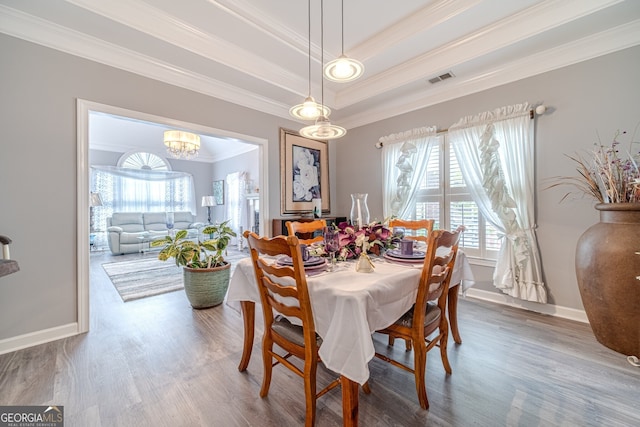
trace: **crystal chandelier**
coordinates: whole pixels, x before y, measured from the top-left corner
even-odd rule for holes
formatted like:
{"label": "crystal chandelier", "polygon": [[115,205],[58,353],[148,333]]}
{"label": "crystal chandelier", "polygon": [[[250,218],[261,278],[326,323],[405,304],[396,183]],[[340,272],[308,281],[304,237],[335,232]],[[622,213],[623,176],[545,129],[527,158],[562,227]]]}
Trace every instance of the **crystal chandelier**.
{"label": "crystal chandelier", "polygon": [[200,146],[200,136],[192,133],[182,131],[170,130],[164,131],[164,144],[167,148],[167,153],[174,158],[190,159],[198,156]]}

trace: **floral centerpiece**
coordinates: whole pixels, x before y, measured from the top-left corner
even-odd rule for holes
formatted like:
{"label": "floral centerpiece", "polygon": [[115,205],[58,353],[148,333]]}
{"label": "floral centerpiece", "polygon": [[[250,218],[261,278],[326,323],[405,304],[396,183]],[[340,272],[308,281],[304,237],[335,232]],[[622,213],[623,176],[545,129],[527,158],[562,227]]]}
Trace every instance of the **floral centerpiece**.
{"label": "floral centerpiece", "polygon": [[[580,176],[566,177],[559,177],[559,181],[551,186],[564,185],[572,185],[580,192],[593,198],[600,203],[640,203],[640,171],[638,165],[640,158],[640,153],[637,149],[633,152],[633,144],[639,144],[631,139],[628,148],[621,146],[618,138],[627,133],[617,131],[610,146],[606,146],[598,142],[586,158],[580,155],[567,156],[577,164],[576,169]],[[564,195],[563,200],[572,192]]]}
{"label": "floral centerpiece", "polygon": [[[395,248],[400,238],[399,236],[394,236],[387,226],[380,222],[376,221],[368,224],[359,229],[345,222],[338,224],[339,249],[335,257],[341,261],[358,258],[362,253],[380,255],[383,250]],[[311,250],[312,255],[320,256],[327,255],[323,246],[318,246]]]}

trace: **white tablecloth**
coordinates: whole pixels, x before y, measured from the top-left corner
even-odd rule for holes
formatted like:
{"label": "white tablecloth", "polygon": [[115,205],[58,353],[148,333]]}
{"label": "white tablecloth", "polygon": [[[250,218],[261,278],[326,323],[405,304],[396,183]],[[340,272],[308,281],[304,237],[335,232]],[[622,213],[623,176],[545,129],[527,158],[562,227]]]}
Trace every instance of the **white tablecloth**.
{"label": "white tablecloth", "polygon": [[[307,277],[307,280],[317,333],[324,339],[320,351],[320,356],[326,367],[363,385],[369,378],[368,362],[374,357],[374,347],[371,335],[374,331],[390,325],[409,309],[415,301],[422,265],[402,265],[384,261],[381,257],[374,260],[376,270],[372,273],[360,273],[355,271],[355,262],[346,262],[338,263],[336,270]],[[226,299],[230,302],[235,301],[260,301],[251,260],[247,258],[239,261],[231,279]],[[459,283],[463,280],[469,284],[473,284],[473,276],[465,256],[458,256],[451,283]]]}

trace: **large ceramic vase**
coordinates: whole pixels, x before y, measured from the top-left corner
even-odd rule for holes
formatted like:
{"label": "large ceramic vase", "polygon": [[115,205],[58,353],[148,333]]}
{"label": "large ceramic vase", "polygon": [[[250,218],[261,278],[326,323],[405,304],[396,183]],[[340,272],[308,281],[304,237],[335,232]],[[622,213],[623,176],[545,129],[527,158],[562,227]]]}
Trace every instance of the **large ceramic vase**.
{"label": "large ceramic vase", "polygon": [[190,303],[193,308],[200,309],[212,307],[218,305],[223,302],[229,284],[231,263],[225,265],[208,269],[204,268],[192,269],[185,266],[183,270],[183,276],[185,292]]}
{"label": "large ceramic vase", "polygon": [[611,203],[595,205],[600,213],[600,222],[587,229],[577,242],[576,259],[576,267],[577,279],[582,300],[591,327],[597,340],[605,346],[625,355],[640,355],[640,203]]}

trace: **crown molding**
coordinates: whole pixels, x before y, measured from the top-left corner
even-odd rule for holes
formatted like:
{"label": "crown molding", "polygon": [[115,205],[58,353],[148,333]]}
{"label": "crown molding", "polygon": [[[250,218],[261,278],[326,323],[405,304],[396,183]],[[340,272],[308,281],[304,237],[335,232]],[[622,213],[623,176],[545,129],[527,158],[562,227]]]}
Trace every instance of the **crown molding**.
{"label": "crown molding", "polygon": [[0,4],[0,32],[73,55],[164,82],[269,114],[285,118],[289,117],[289,106],[245,90],[202,75],[195,74],[189,71],[141,54],[103,41],[4,6]]}
{"label": "crown molding", "polygon": [[[201,30],[144,2],[117,1],[65,0],[70,3],[94,13],[207,59],[224,65],[245,74],[300,96],[306,96],[307,80],[272,61],[265,60],[261,57],[241,48],[234,43]],[[279,31],[285,40],[268,33],[275,25],[257,26],[255,18],[244,20],[279,42],[300,52],[302,56],[307,57],[306,49],[302,50],[289,33]],[[238,13],[216,1],[209,2],[225,13],[238,17]],[[140,19],[132,17],[145,17]],[[297,92],[294,88],[300,88]]]}
{"label": "crown molding", "polygon": [[452,18],[465,12],[480,3],[483,0],[442,0],[430,4],[415,12],[405,18],[386,28],[369,39],[365,40],[348,51],[347,56],[363,61],[376,56],[400,43],[405,40],[415,37],[415,35],[432,29]]}
{"label": "crown molding", "polygon": [[558,46],[496,68],[464,78],[458,78],[449,80],[439,88],[397,99],[380,106],[340,119],[341,126],[351,129],[458,98],[537,75],[635,46],[640,45],[640,20],[636,20],[629,23]]}
{"label": "crown molding", "polygon": [[336,101],[334,108],[338,110],[371,98],[415,81],[426,79],[425,70],[431,70],[429,73],[452,69],[458,64],[475,59],[501,48],[537,35],[552,28],[590,14],[618,3],[622,0],[585,0],[579,1],[553,0],[538,4],[459,39],[441,46],[404,63],[368,78],[357,82],[336,94]]}

